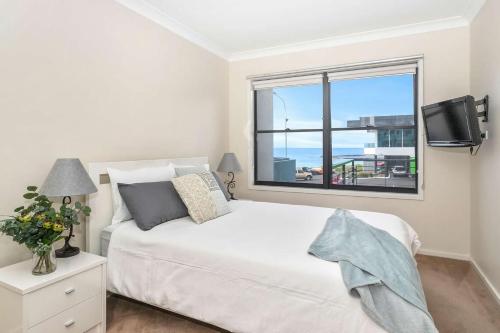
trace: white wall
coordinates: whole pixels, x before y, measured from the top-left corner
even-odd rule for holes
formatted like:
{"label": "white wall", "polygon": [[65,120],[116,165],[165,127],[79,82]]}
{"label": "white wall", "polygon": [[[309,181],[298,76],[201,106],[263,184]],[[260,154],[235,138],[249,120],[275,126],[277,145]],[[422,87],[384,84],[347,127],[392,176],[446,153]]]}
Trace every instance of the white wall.
{"label": "white wall", "polygon": [[[193,156],[208,156],[212,165],[216,165],[227,147],[227,97],[228,65],[226,61],[183,39],[111,0],[52,0],[40,1],[17,0],[0,2],[0,157],[0,214],[8,214],[19,204],[25,185],[40,185],[57,157],[79,157],[83,162]],[[6,237],[0,237],[0,267],[28,257],[29,253]]]}
{"label": "white wall", "polygon": [[465,149],[442,149],[425,147],[424,155],[425,189],[425,197],[424,201],[356,197],[313,194],[260,191],[248,189],[248,174],[249,170],[248,149],[252,126],[250,119],[248,75],[253,75],[284,71],[295,70],[417,55],[423,54],[425,58],[424,100],[426,104],[464,95],[469,92],[469,27],[460,28],[323,49],[313,50],[248,60],[231,62],[229,73],[229,134],[230,150],[236,153],[245,170],[238,175],[238,195],[243,198],[266,201],[324,206],[377,211],[396,214],[408,221],[419,233],[426,249],[468,257],[470,249],[470,157]]}
{"label": "white wall", "polygon": [[[0,152],[2,159],[0,166],[0,214],[8,213],[17,206],[25,184],[41,184],[54,160],[59,157],[80,157],[83,162],[185,156],[208,155],[213,166],[225,150],[236,152],[245,170],[238,175],[238,196],[255,200],[372,210],[397,214],[412,224],[420,234],[425,248],[440,252],[464,255],[470,254],[471,184],[470,158],[466,150],[425,148],[425,200],[421,201],[258,191],[248,189],[248,143],[251,138],[247,75],[351,63],[423,54],[425,58],[425,104],[467,94],[470,89],[470,66],[469,27],[316,50],[228,63],[110,0],[50,0],[42,2],[21,0],[0,2],[0,74]],[[499,266],[493,259],[495,222],[481,213],[481,227],[473,231],[473,252],[499,285]],[[473,50],[473,90],[493,90],[489,81],[498,83],[498,77],[491,75],[485,80],[479,73],[493,71],[494,55],[498,56],[498,43],[485,58],[489,65],[482,65]],[[0,237],[0,267],[29,256],[27,252],[7,238]],[[495,30],[483,17],[494,15],[483,10],[473,27],[473,43],[489,44],[494,32],[480,36],[479,25]],[[480,168],[492,171],[498,161],[487,157],[495,142],[494,136],[480,155]],[[489,180],[492,176],[479,176],[483,198],[494,198]],[[487,199],[490,216],[494,216],[492,199]],[[483,201],[475,200],[475,212],[484,206]]]}
{"label": "white wall", "polygon": [[471,92],[477,98],[481,98],[487,93],[490,97],[490,117],[487,127],[489,131],[489,138],[483,145],[478,155],[473,158],[471,173],[472,183],[472,217],[471,222],[472,256],[496,290],[500,292],[500,222],[498,189],[500,182],[500,44],[500,2],[496,0],[488,0],[471,26]]}

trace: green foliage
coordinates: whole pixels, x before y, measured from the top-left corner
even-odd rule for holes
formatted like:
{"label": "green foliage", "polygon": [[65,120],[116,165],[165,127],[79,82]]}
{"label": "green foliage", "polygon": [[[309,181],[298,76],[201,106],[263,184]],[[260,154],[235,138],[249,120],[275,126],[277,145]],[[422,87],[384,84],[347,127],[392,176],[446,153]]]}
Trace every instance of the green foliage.
{"label": "green foliage", "polygon": [[370,178],[374,176],[375,175],[371,172],[358,172],[357,176],[360,178]]}
{"label": "green foliage", "polygon": [[72,225],[79,224],[79,213],[89,217],[91,209],[77,201],[73,207],[67,204],[63,204],[57,209],[53,207],[54,203],[45,196],[38,193],[36,186],[28,186],[23,198],[31,201],[30,205],[17,207],[14,211],[15,215],[11,216],[6,219],[0,221],[0,233],[11,236],[16,243],[23,244],[34,253],[40,256],[50,250],[52,244],[62,238],[61,234]]}
{"label": "green foliage", "polygon": [[[364,169],[363,165],[359,164],[357,164],[353,167],[356,171],[357,172],[363,172],[364,170]],[[350,163],[345,165],[345,171],[346,173],[350,173],[353,171],[352,164],[351,165]],[[338,174],[342,174],[343,170],[342,166],[337,166],[339,167],[333,168],[333,171]]]}
{"label": "green foliage", "polygon": [[26,193],[22,196],[26,199],[32,199],[38,196],[38,194],[36,193]]}

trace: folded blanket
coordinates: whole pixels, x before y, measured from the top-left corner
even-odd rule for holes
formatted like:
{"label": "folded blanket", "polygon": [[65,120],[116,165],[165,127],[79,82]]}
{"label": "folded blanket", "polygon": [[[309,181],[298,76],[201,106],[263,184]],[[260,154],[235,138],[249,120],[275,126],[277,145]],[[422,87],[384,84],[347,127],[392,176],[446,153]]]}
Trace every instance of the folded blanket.
{"label": "folded blanket", "polygon": [[371,226],[365,223],[346,210],[338,209],[327,221],[323,231],[311,245],[308,252],[326,261],[339,262],[344,282],[349,292],[360,297],[364,311],[378,324],[391,333],[433,333],[438,332],[428,311],[420,279],[415,262],[412,256],[402,243],[385,231]]}

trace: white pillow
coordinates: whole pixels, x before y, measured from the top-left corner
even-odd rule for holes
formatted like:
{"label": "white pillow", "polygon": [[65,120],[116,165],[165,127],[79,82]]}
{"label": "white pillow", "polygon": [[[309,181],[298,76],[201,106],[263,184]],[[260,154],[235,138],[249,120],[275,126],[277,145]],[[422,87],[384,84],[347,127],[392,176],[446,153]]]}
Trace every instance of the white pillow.
{"label": "white pillow", "polygon": [[112,220],[112,224],[118,223],[132,219],[132,217],[118,190],[118,183],[128,184],[149,182],[168,181],[175,177],[175,170],[171,163],[168,166],[144,168],[132,170],[124,170],[109,168],[107,170],[110,180],[114,214]]}
{"label": "white pillow", "polygon": [[206,163],[202,165],[187,165],[173,164],[173,163],[171,164],[175,171],[176,168],[184,168],[199,167],[203,167],[206,171],[210,171],[210,165],[207,163]]}

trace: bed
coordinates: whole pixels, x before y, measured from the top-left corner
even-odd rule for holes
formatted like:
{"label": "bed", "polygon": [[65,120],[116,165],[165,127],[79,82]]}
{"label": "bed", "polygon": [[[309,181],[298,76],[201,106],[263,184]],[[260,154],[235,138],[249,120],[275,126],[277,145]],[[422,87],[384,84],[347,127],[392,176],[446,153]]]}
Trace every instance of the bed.
{"label": "bed", "polygon": [[[108,260],[108,291],[206,322],[230,331],[241,332],[385,332],[363,312],[359,299],[350,295],[345,288],[338,264],[321,260],[308,254],[307,249],[321,231],[327,219],[335,209],[239,200],[230,202],[232,212],[200,225],[193,223],[189,217],[167,222],[147,231],[141,231],[133,220],[110,226],[110,197],[101,173],[110,163],[98,163],[89,165],[89,172],[101,191],[89,198],[89,204],[93,210],[93,218],[89,222],[88,245],[91,252],[107,254]],[[385,230],[404,244],[410,253],[415,254],[420,245],[417,235],[409,225],[396,216],[373,212],[353,211],[354,215],[373,226]],[[140,165],[151,165],[151,161],[137,162],[114,162],[113,167],[131,168]],[[207,163],[205,157],[188,161],[199,164]],[[167,163],[173,160],[158,160],[153,163]]]}

